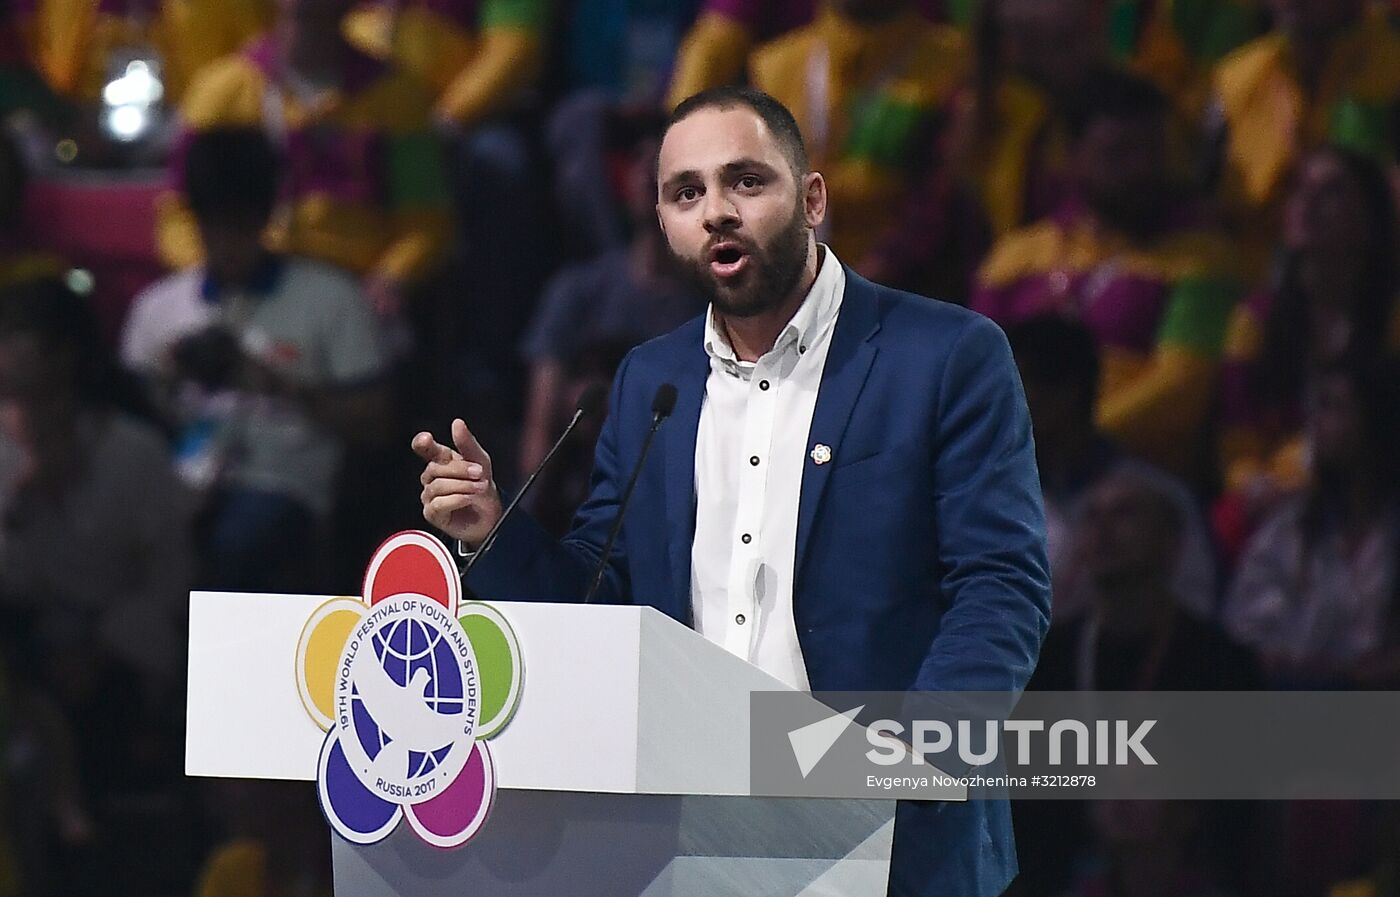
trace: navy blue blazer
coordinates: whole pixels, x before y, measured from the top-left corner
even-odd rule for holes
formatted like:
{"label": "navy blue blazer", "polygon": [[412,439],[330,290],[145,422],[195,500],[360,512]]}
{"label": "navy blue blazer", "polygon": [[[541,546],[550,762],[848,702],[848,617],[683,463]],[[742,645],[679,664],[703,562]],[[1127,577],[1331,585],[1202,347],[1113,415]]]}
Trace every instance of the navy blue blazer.
{"label": "navy blue blazer", "polygon": [[[804,457],[797,530],[793,608],[799,641],[813,691],[970,691],[1020,693],[1032,673],[1049,620],[1050,592],[1042,501],[1025,396],[1005,336],[993,322],[962,307],[877,286],[847,269],[845,293],[822,378],[807,444],[831,447],[828,464]],[[675,412],[661,427],[641,475],[597,600],[648,604],[690,625],[691,551],[695,525],[694,474],[696,435],[709,366],[702,317],[630,351],[615,377],[609,413],[598,442],[590,492],[563,541],[554,539],[525,514],[505,523],[492,550],[474,569],[470,588],[487,600],[578,600],[585,591],[651,419],[651,403],[658,385],[669,381],[679,390]],[[903,897],[992,897],[1001,893],[1017,872],[1009,806],[1005,800],[971,800],[965,803],[901,802],[897,811],[889,894]]]}

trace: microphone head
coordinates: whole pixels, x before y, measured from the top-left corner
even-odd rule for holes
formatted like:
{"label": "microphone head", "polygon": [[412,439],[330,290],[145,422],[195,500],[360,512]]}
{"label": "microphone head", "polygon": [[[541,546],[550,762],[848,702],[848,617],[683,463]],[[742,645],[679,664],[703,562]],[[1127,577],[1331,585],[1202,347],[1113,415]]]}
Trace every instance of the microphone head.
{"label": "microphone head", "polygon": [[581,395],[576,409],[580,417],[591,417],[597,414],[604,405],[607,394],[607,389],[602,383],[593,383]]}
{"label": "microphone head", "polygon": [[664,383],[657,390],[652,405],[652,411],[655,418],[660,421],[670,416],[674,409],[677,399],[677,389],[672,383]]}

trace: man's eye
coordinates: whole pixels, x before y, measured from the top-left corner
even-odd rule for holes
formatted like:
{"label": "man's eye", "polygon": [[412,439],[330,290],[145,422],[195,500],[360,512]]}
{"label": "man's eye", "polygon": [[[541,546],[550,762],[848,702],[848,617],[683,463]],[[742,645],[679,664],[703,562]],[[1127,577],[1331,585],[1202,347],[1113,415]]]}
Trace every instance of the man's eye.
{"label": "man's eye", "polygon": [[698,198],[698,191],[693,187],[684,187],[677,191],[675,197],[678,202],[688,202]]}
{"label": "man's eye", "polygon": [[738,185],[744,189],[755,189],[762,185],[762,179],[755,175],[745,175],[739,180]]}

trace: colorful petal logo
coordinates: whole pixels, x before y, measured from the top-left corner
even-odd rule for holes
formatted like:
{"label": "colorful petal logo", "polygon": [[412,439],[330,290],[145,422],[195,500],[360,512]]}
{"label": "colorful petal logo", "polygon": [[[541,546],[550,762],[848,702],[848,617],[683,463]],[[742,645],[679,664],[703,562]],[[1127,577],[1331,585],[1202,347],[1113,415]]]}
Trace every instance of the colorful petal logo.
{"label": "colorful petal logo", "polygon": [[494,768],[487,741],[507,726],[519,701],[524,670],[518,640],[503,616],[488,604],[460,601],[460,581],[452,555],[436,537],[417,530],[393,535],[377,549],[366,572],[362,598],[333,598],[318,607],[307,621],[297,647],[296,663],[299,691],[307,714],[327,733],[319,758],[317,782],[322,807],[329,824],[348,841],[368,845],[389,836],[402,817],[425,842],[444,849],[464,845],[482,828],[496,794]]}

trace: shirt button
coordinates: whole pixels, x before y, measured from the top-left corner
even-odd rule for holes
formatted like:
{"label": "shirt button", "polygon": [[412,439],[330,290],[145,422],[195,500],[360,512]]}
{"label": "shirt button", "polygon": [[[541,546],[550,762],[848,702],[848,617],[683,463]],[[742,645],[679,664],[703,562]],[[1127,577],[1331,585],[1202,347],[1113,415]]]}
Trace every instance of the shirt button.
{"label": "shirt button", "polygon": [[760,462],[760,458],[757,456],[751,456],[750,461],[751,466],[758,466]]}
{"label": "shirt button", "polygon": [[752,539],[751,534],[746,533],[741,536],[741,541],[745,544],[751,543]]}
{"label": "shirt button", "polygon": [[736,624],[743,625],[746,621],[746,617],[742,614],[738,614],[735,618]]}
{"label": "shirt button", "polygon": [[760,381],[759,386],[761,390],[766,391],[770,388],[770,384],[768,380],[764,380]]}
{"label": "shirt button", "polygon": [[804,345],[800,345],[799,348],[799,354],[805,354],[806,349],[808,348]]}

